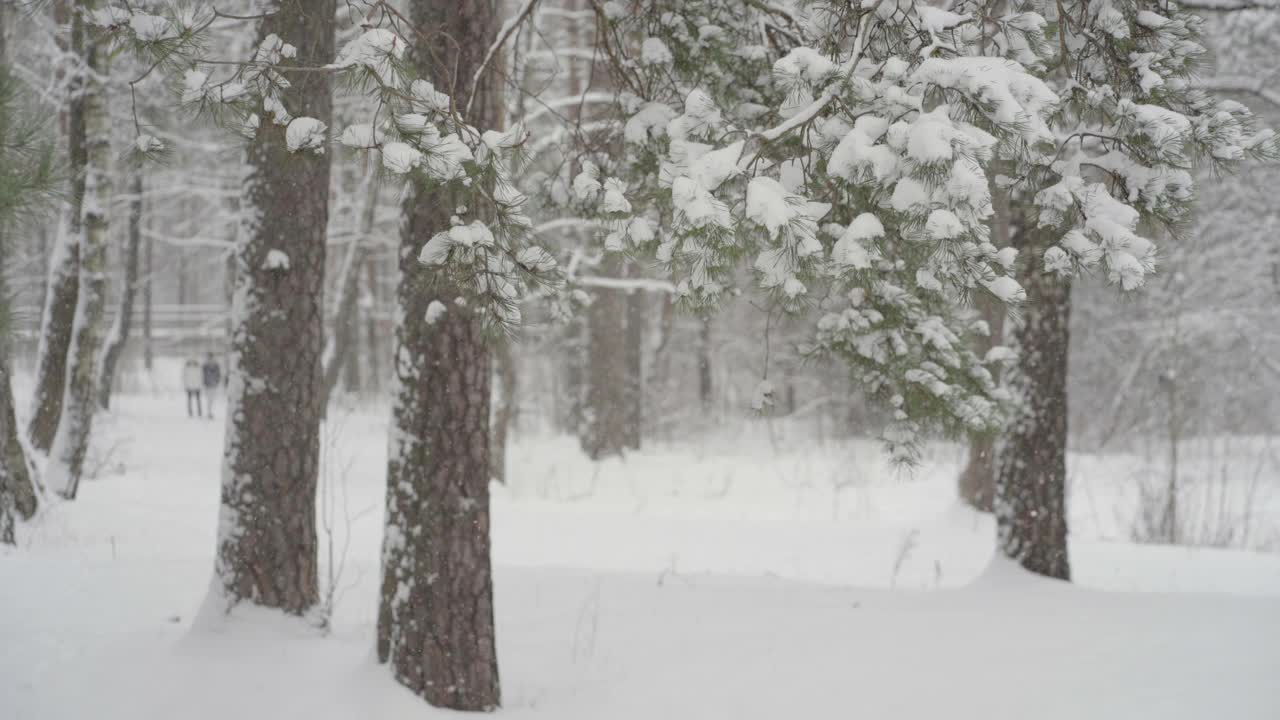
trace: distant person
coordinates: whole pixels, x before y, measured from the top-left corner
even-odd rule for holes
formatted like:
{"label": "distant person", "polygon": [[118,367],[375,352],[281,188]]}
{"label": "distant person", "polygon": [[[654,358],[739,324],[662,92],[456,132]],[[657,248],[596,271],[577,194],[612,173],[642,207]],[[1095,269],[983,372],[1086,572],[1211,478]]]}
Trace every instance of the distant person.
{"label": "distant person", "polygon": [[213,353],[209,352],[202,367],[202,374],[204,393],[206,397],[207,417],[212,420],[213,416],[214,397],[222,383],[222,370]]}
{"label": "distant person", "polygon": [[194,358],[190,358],[184,363],[182,377],[187,396],[187,409],[189,417],[199,417],[203,415],[201,404],[202,373],[199,361]]}

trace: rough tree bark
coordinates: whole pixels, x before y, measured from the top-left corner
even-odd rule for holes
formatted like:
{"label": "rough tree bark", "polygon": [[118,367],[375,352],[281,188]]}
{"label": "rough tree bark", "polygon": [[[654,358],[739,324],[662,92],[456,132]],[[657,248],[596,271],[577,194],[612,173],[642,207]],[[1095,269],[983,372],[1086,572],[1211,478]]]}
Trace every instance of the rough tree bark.
{"label": "rough tree bark", "polygon": [[1021,309],[1022,323],[1014,328],[1013,339],[1020,356],[1010,381],[1020,407],[1005,437],[1000,459],[995,506],[1001,551],[1033,573],[1070,580],[1066,496],[1067,382],[1071,281],[1044,273],[1039,262],[1051,238],[1040,230],[1018,230],[1013,243],[1019,250],[1020,281],[1028,296]]}
{"label": "rough tree bark", "polygon": [[[432,235],[449,227],[449,218],[461,200],[449,192],[427,192],[414,187],[405,200],[399,255],[401,277],[398,289],[392,436],[387,475],[387,523],[383,547],[381,599],[378,619],[377,650],[380,661],[390,664],[395,679],[436,707],[486,712],[499,706],[500,695],[493,615],[489,510],[491,361],[481,323],[468,308],[454,303],[460,292],[417,263],[417,253]],[[443,44],[416,34],[410,57],[425,77],[451,94],[455,107],[467,108],[469,85],[496,33],[498,20],[493,0],[412,0],[413,25],[453,39]],[[502,107],[492,96],[493,73],[486,75],[466,121],[485,129],[502,121]],[[436,299],[449,307],[433,324],[426,321],[427,308]]]}
{"label": "rough tree bark", "polygon": [[[236,283],[230,356],[227,419],[214,589],[209,600],[222,611],[245,601],[295,614],[307,612],[317,603],[316,493],[322,410],[323,293],[330,170],[329,154],[288,152],[284,128],[264,120],[249,144],[241,204],[242,226],[235,252]],[[259,21],[259,40],[272,33],[297,47],[296,64],[310,66],[331,63],[335,51],[335,0],[282,0],[275,13]],[[291,87],[283,92],[283,103],[294,117],[308,116],[330,123],[332,106],[330,82],[324,73],[290,73]]]}
{"label": "rough tree bark", "polygon": [[67,361],[78,298],[80,238],[82,231],[86,168],[88,164],[85,122],[85,64],[87,41],[82,12],[70,12],[67,2],[56,2],[53,9],[55,22],[69,27],[69,36],[58,44],[68,59],[77,64],[69,71],[74,74],[68,85],[68,100],[64,115],[68,148],[69,193],[65,214],[55,241],[49,264],[35,370],[35,389],[27,431],[33,447],[42,452],[48,452],[53,443],[61,417],[66,378]]}
{"label": "rough tree bark", "polygon": [[130,180],[130,205],[126,243],[124,250],[124,275],[119,307],[102,354],[98,383],[98,403],[101,408],[108,409],[111,395],[117,372],[118,361],[124,350],[130,334],[134,304],[137,292],[143,204],[143,176],[140,168],[133,168]]}
{"label": "rough tree bark", "polygon": [[76,498],[87,453],[93,417],[97,406],[98,355],[102,344],[102,326],[106,303],[106,262],[109,226],[108,210],[111,198],[111,122],[106,88],[102,84],[109,73],[107,48],[90,45],[86,51],[88,73],[94,78],[86,88],[83,110],[87,155],[80,227],[77,300],[74,312],[71,341],[67,354],[62,409],[45,472],[45,482],[50,489],[68,499]]}

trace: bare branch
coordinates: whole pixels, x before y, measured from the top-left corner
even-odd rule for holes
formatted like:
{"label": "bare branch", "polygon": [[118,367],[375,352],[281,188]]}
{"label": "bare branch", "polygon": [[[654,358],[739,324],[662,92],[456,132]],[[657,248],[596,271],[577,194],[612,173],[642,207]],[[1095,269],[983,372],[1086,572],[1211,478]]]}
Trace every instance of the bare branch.
{"label": "bare branch", "polygon": [[488,49],[485,56],[473,76],[464,116],[469,116],[479,83],[489,64],[504,44],[526,18],[530,15],[539,0],[525,0],[524,4],[514,17],[506,22],[500,30],[493,43]]}

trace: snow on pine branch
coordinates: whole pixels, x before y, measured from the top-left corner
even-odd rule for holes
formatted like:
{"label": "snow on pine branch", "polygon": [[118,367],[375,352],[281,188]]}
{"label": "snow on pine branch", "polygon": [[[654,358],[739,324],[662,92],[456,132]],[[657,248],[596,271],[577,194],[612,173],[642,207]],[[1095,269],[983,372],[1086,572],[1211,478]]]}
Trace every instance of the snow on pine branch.
{"label": "snow on pine branch", "polygon": [[[816,1],[779,15],[767,3],[691,0],[674,9],[616,0],[600,5],[614,35],[641,39],[632,45],[605,47],[620,93],[613,107],[624,127],[624,154],[593,153],[574,183],[571,204],[606,224],[598,239],[604,249],[653,258],[666,267],[684,304],[714,307],[747,270],[770,306],[798,312],[816,307],[820,317],[808,349],[842,358],[892,410],[894,421],[884,437],[907,460],[920,430],[931,425],[979,431],[996,427],[1004,397],[985,362],[966,349],[972,332],[964,302],[975,292],[1015,305],[1025,296],[1014,276],[1018,253],[991,243],[992,182],[1016,192],[1054,242],[1045,255],[1022,260],[1065,275],[1097,267],[1121,289],[1138,289],[1155,268],[1155,246],[1138,228],[1181,219],[1194,196],[1189,167],[1200,161],[1222,166],[1274,152],[1271,135],[1256,132],[1244,107],[1197,94],[1187,79],[1199,53],[1197,20],[1171,9],[1037,1],[999,15],[966,0],[945,10],[909,0],[845,3]],[[1091,78],[1064,84],[1057,77]]]}
{"label": "snow on pine branch", "polygon": [[[611,63],[628,89],[616,103],[624,119],[625,156],[594,156],[574,182],[574,202],[607,224],[601,238],[604,249],[650,257],[667,267],[681,303],[701,308],[721,304],[746,270],[768,306],[800,314],[817,308],[819,319],[804,350],[841,358],[894,411],[886,436],[900,459],[910,460],[920,431],[931,425],[983,431],[997,426],[1004,395],[983,362],[967,348],[968,322],[960,299],[982,291],[1014,303],[1024,294],[1010,274],[1016,253],[991,245],[987,223],[992,211],[986,168],[999,147],[1050,141],[1045,119],[1057,97],[1015,62],[994,59],[967,65],[919,56],[932,38],[892,19],[911,5],[873,2],[850,14],[810,12],[805,44],[780,48],[761,35],[755,6],[712,0],[699,0],[675,17],[649,18],[633,4],[607,3],[604,11],[620,37],[635,32],[655,33],[655,42],[640,42],[637,57],[614,57]],[[853,38],[847,56],[830,58],[813,48],[842,46],[823,38]],[[959,24],[932,14],[934,32],[952,30]]]}
{"label": "snow on pine branch", "polygon": [[[560,287],[564,277],[552,255],[533,242],[532,224],[524,210],[526,199],[512,183],[511,168],[522,163],[527,133],[518,125],[502,132],[473,127],[462,120],[449,97],[415,74],[403,57],[409,44],[390,27],[369,26],[338,50],[334,62],[320,67],[298,63],[296,47],[274,33],[266,36],[242,62],[205,61],[200,36],[219,15],[216,11],[167,8],[163,17],[119,5],[109,5],[94,12],[95,23],[116,42],[170,70],[177,78],[182,102],[251,138],[279,132],[289,153],[324,152],[335,142],[354,151],[378,150],[387,177],[453,191],[464,200],[456,209],[451,227],[433,236],[421,249],[420,260],[438,278],[463,291],[467,307],[487,323],[508,331],[520,323],[520,300],[541,287]],[[294,114],[283,91],[290,87],[289,76],[309,72],[325,72],[347,80],[364,95],[365,116],[334,130],[316,118]],[[142,134],[135,147],[143,154],[161,149]],[[268,258],[273,269],[288,269],[288,261]]]}

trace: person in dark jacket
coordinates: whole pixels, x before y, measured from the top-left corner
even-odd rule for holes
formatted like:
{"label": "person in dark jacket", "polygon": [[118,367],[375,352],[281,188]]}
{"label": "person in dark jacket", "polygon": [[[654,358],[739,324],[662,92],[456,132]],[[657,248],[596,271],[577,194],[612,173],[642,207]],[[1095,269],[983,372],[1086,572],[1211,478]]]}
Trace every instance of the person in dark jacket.
{"label": "person in dark jacket", "polygon": [[222,383],[222,373],[221,368],[213,353],[209,352],[202,367],[203,384],[206,397],[207,418],[213,419],[213,408],[215,395]]}

